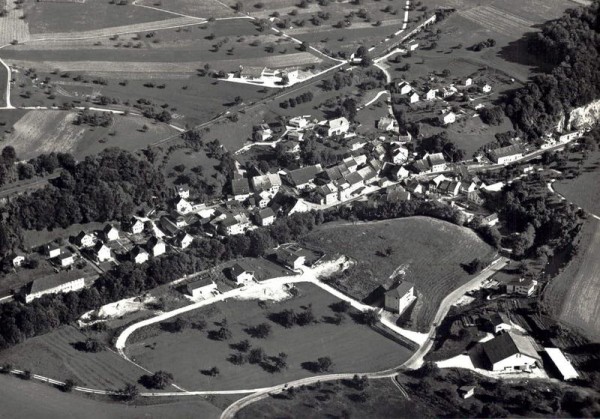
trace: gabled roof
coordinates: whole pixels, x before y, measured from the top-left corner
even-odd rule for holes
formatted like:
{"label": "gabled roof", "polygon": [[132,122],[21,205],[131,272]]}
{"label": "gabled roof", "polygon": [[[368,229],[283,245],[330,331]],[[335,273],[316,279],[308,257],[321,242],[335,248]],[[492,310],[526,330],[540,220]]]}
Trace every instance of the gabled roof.
{"label": "gabled roof", "polygon": [[148,240],[147,244],[148,248],[153,248],[161,243],[164,244],[164,242],[160,239],[155,236],[153,236]]}
{"label": "gabled roof", "polygon": [[317,174],[322,172],[323,170],[320,164],[316,164],[318,165],[308,166],[291,171],[288,173],[288,177],[294,185],[302,185],[314,179]]}
{"label": "gabled roof", "polygon": [[41,278],[35,280],[30,284],[29,293],[32,294],[43,291],[48,290],[67,283],[78,280],[83,277],[77,272],[72,271],[70,272],[62,272],[58,274],[53,275]]}
{"label": "gabled roof", "polygon": [[108,248],[100,239],[99,242],[98,240],[94,246],[94,250],[97,252],[98,252],[104,247]]}
{"label": "gabled roof", "polygon": [[234,195],[242,195],[249,194],[250,192],[250,188],[248,180],[249,179],[243,178],[239,179],[233,179],[232,182],[232,191]]}
{"label": "gabled roof", "polygon": [[68,250],[63,250],[59,256],[57,257],[59,260],[63,260],[71,257],[74,255]]}
{"label": "gabled roof", "polygon": [[494,326],[499,326],[497,325],[505,324],[510,325],[511,323],[509,318],[503,313],[494,313],[490,315],[488,319],[490,323]]}
{"label": "gabled roof", "polygon": [[403,297],[413,289],[415,285],[413,283],[406,281],[401,281],[398,285],[398,286],[393,288],[389,290],[384,294],[388,295],[392,295],[396,297]]}
{"label": "gabled roof", "polygon": [[541,358],[527,336],[518,335],[512,332],[506,332],[495,338],[482,344],[484,352],[492,364],[499,362],[514,355],[519,353],[541,361]]}
{"label": "gabled roof", "polygon": [[522,150],[520,146],[516,145],[512,145],[493,150],[489,153],[493,156],[497,158],[505,157],[520,154],[522,154]]}
{"label": "gabled roof", "polygon": [[108,233],[112,231],[113,230],[118,230],[111,224],[107,224],[103,229],[102,231],[105,233]]}
{"label": "gabled roof", "polygon": [[236,277],[246,272],[248,272],[248,270],[243,268],[242,266],[237,263],[230,268],[230,271],[232,275],[232,276]]}
{"label": "gabled roof", "polygon": [[138,256],[139,255],[144,254],[148,255],[148,254],[143,248],[139,246],[135,246],[131,251],[131,255],[134,257]]}
{"label": "gabled roof", "polygon": [[442,153],[434,153],[428,155],[428,159],[431,165],[436,165],[443,164],[447,163]]}
{"label": "gabled roof", "polygon": [[188,290],[192,290],[202,288],[207,286],[216,285],[208,275],[204,276],[197,280],[192,282],[187,285]]}
{"label": "gabled roof", "polygon": [[262,219],[264,219],[270,217],[274,217],[275,215],[274,211],[269,207],[262,209],[258,212],[258,216]]}

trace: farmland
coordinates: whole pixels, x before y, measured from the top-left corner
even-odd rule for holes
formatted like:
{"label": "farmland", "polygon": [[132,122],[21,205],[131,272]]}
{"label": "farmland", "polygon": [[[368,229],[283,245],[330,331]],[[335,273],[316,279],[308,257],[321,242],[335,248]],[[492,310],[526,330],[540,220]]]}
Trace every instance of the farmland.
{"label": "farmland", "polygon": [[[585,210],[597,215],[600,214],[600,191],[597,186],[600,179],[600,172],[598,169],[600,162],[600,153],[591,153],[587,161],[583,163],[581,174],[577,178],[563,179],[554,183],[553,188],[568,200],[583,208]],[[573,161],[568,165],[573,168],[580,163]]]}
{"label": "farmland", "polygon": [[[268,303],[267,309],[262,309],[256,301],[229,301],[212,305],[183,316],[193,324],[204,319],[208,324],[205,331],[190,327],[176,334],[162,330],[156,325],[137,331],[126,349],[128,356],[144,367],[153,370],[163,369],[172,373],[177,384],[188,390],[197,389],[236,389],[268,386],[316,374],[301,365],[315,361],[320,357],[330,357],[334,364],[331,371],[338,372],[361,370],[366,372],[385,369],[401,364],[411,355],[409,350],[386,338],[366,326],[356,324],[348,317],[339,325],[329,323],[327,319],[334,315],[329,305],[339,300],[313,285],[299,284],[299,296],[277,303]],[[260,366],[251,364],[235,365],[226,359],[235,352],[233,344],[248,338],[253,348],[262,347],[269,357],[284,352],[288,355],[287,362],[288,368],[276,373],[268,372]],[[287,328],[267,319],[268,313],[277,313],[290,308],[298,313],[310,305],[318,323]],[[218,328],[222,319],[226,319],[233,338],[225,341],[211,340],[206,333]],[[253,338],[244,330],[265,321],[272,326],[272,333],[265,339]],[[221,373],[216,377],[209,377],[201,372],[217,366]],[[243,384],[239,379],[240,375],[244,377]]]}
{"label": "farmland", "polygon": [[[342,291],[361,301],[370,296],[381,286],[390,287],[397,277],[414,283],[418,298],[411,315],[414,329],[425,330],[429,327],[440,301],[451,291],[466,282],[470,277],[460,265],[476,258],[489,261],[496,253],[470,230],[446,222],[424,217],[412,217],[360,225],[346,224],[325,226],[308,235],[303,241],[309,245],[330,254],[341,253],[355,260],[356,266],[350,269],[348,274],[338,277],[333,284]],[[385,252],[388,247],[391,251],[391,256],[379,256],[377,252]]]}
{"label": "farmland", "polygon": [[77,158],[97,153],[105,148],[115,146],[132,151],[143,148],[152,143],[177,132],[166,124],[153,123],[142,117],[115,115],[110,127],[90,127],[86,125],[74,125],[77,113],[73,112],[56,110],[33,110],[28,112],[14,124],[11,132],[4,135],[4,144],[13,146],[19,158],[25,160],[43,153],[56,152],[70,152]]}
{"label": "farmland", "polygon": [[[50,419],[56,419],[68,417],[83,417],[91,419],[124,419],[146,417],[175,417],[185,419],[197,418],[200,410],[203,418],[214,419],[220,417],[220,409],[208,402],[198,398],[162,399],[158,402],[146,405],[118,404],[107,400],[101,401],[78,394],[62,392],[48,385],[33,381],[27,381],[5,375],[0,375],[0,385],[3,389],[0,395],[0,403],[2,403],[3,414],[12,418],[33,418],[42,417]],[[68,408],[68,415],[64,412]]]}
{"label": "farmland", "polygon": [[590,218],[584,225],[578,247],[579,251],[575,257],[559,275],[551,281],[544,295],[545,305],[554,315],[557,319],[584,332],[589,338],[596,342],[600,341],[600,327],[598,320],[600,313],[600,306],[597,302],[600,298],[600,221]]}

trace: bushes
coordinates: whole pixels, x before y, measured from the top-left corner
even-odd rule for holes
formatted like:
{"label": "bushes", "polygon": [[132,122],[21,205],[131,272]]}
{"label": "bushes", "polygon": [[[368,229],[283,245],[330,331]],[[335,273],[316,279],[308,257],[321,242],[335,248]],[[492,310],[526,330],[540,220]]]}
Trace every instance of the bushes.
{"label": "bushes", "polygon": [[152,389],[164,389],[172,383],[173,379],[173,375],[167,372],[163,371],[159,371],[151,375],[145,375],[140,378],[140,383],[147,388]]}
{"label": "bushes", "polygon": [[313,93],[309,91],[302,94],[294,98],[290,98],[286,101],[280,102],[280,107],[284,109],[286,109],[289,107],[294,107],[298,104],[306,103],[312,101],[314,97]]}

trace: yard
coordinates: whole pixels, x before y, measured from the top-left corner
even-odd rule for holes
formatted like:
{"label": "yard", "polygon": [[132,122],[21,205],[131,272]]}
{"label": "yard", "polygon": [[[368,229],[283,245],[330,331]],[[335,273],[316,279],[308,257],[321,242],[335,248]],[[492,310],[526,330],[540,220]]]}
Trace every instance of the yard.
{"label": "yard", "polygon": [[573,259],[559,275],[550,282],[543,295],[544,304],[551,313],[559,320],[581,331],[588,337],[594,341],[600,340],[600,325],[598,321],[600,314],[600,306],[598,302],[600,298],[600,221],[590,218],[584,225],[578,245],[578,251]]}
{"label": "yard", "polygon": [[303,242],[329,254],[341,253],[355,260],[356,265],[343,274],[334,279],[333,285],[354,298],[376,302],[381,296],[381,286],[387,288],[393,285],[395,279],[400,278],[414,283],[418,298],[411,312],[412,328],[420,331],[428,329],[439,304],[448,293],[469,280],[472,276],[466,273],[461,264],[470,262],[475,258],[490,262],[496,252],[469,229],[427,217],[412,217],[365,224],[341,224],[325,225],[305,237]]}
{"label": "yard", "polygon": [[[412,354],[409,350],[364,325],[357,324],[347,316],[340,325],[331,324],[331,317],[335,314],[329,306],[339,300],[313,285],[299,284],[299,296],[277,303],[268,302],[265,309],[256,300],[244,301],[230,300],[203,308],[183,316],[193,325],[176,334],[165,330],[169,325],[154,325],[136,332],[132,337],[126,351],[129,357],[150,370],[164,370],[173,374],[175,383],[188,390],[231,389],[263,387],[314,375],[312,364],[320,357],[330,357],[333,362],[332,372],[375,371],[400,365]],[[263,348],[267,356],[277,356],[282,352],[287,354],[287,368],[279,372],[268,372],[262,366],[250,364],[235,365],[227,359],[236,352],[235,344],[247,338],[253,348]],[[290,308],[298,313],[310,306],[318,323],[287,328],[270,319],[270,315]],[[232,334],[231,339],[222,341],[210,339],[211,332],[219,329],[222,319],[226,319]],[[251,337],[247,329],[262,323],[268,323],[272,328],[271,334],[265,339]],[[216,366],[220,372],[217,377],[210,377],[207,371]],[[201,319],[207,322],[206,329],[200,330],[196,326]]]}

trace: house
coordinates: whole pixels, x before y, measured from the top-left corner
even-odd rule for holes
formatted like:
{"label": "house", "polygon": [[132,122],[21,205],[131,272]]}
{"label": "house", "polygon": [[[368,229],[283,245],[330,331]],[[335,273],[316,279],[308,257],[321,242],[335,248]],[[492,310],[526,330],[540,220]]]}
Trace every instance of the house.
{"label": "house", "polygon": [[461,192],[467,194],[476,191],[478,187],[477,183],[476,183],[472,181],[470,182],[463,182],[461,185]]}
{"label": "house", "polygon": [[355,137],[347,141],[345,145],[352,151],[356,151],[361,149],[367,144],[367,140],[363,137]]}
{"label": "house", "polygon": [[424,158],[426,157],[430,168],[430,172],[439,172],[447,170],[447,164],[444,157],[442,153],[434,153],[432,154],[427,154]]}
{"label": "house", "polygon": [[178,226],[175,221],[170,218],[172,217],[166,216],[162,216],[160,219],[160,226],[163,231],[169,236],[173,236],[175,235],[180,231]]}
{"label": "house", "polygon": [[238,284],[243,284],[252,281],[254,278],[254,272],[245,270],[240,264],[236,264],[229,268],[229,277]]}
{"label": "house", "polygon": [[419,102],[420,98],[418,94],[419,93],[414,92],[408,96],[409,102],[410,104]]}
{"label": "house", "polygon": [[187,284],[187,290],[189,295],[194,298],[208,298],[214,295],[217,291],[217,285],[207,276],[206,276],[198,280]]}
{"label": "house", "polygon": [[268,205],[271,201],[272,197],[267,191],[262,191],[254,196],[255,200],[255,205],[260,208],[264,208],[268,206]]}
{"label": "house", "polygon": [[401,146],[396,146],[391,148],[391,161],[396,164],[402,164],[408,161],[409,154],[409,150],[405,147]]}
{"label": "house", "polygon": [[448,125],[454,123],[456,120],[456,115],[454,112],[450,111],[446,113],[443,113],[440,117],[440,122],[444,125]]}
{"label": "house", "polygon": [[418,43],[414,43],[409,45],[409,51],[415,51],[419,46],[419,44]]}
{"label": "house", "polygon": [[559,142],[564,143],[566,143],[578,138],[582,136],[583,135],[583,131],[575,131],[563,134],[559,136]]}
{"label": "house", "polygon": [[189,198],[190,194],[190,190],[188,186],[179,186],[177,189],[177,194],[180,198],[187,199]]}
{"label": "house", "polygon": [[295,116],[297,117],[293,117],[288,121],[288,125],[293,128],[299,129],[303,129],[308,125],[308,121],[305,117],[301,116]]}
{"label": "house", "polygon": [[544,348],[544,350],[548,356],[548,358],[556,371],[563,381],[573,380],[579,378],[579,375],[569,360],[559,348]]}
{"label": "house", "polygon": [[495,226],[499,221],[498,214],[496,213],[494,213],[487,216],[482,219],[482,224],[490,226]]}
{"label": "house", "polygon": [[286,178],[290,185],[300,190],[305,189],[310,186],[313,182],[317,174],[323,172],[322,166],[319,164],[311,166],[308,166],[287,172]]}
{"label": "house", "polygon": [[313,199],[317,204],[324,205],[331,205],[339,202],[338,194],[338,190],[336,186],[331,182],[321,186],[316,189]]}
{"label": "house", "polygon": [[495,149],[489,152],[489,156],[491,160],[495,163],[500,164],[507,164],[518,160],[523,157],[523,153],[521,147],[518,145],[512,145]]}
{"label": "house", "polygon": [[257,223],[261,226],[267,226],[272,224],[275,220],[275,214],[272,209],[267,207],[258,211],[256,217]]}
{"label": "house", "polygon": [[190,202],[189,202],[183,198],[178,198],[175,203],[175,208],[178,213],[184,215],[188,213],[192,212],[193,208]]}
{"label": "house", "polygon": [[467,198],[468,202],[469,202],[476,205],[482,205],[485,201],[485,200],[481,192],[477,190],[470,192],[467,194]]}
{"label": "house", "polygon": [[399,181],[408,177],[410,173],[407,169],[402,166],[398,164],[389,163],[385,163],[382,173],[389,178],[395,181]]}
{"label": "house", "polygon": [[463,386],[458,389],[459,396],[465,399],[469,398],[473,396],[475,392],[475,386]]}
{"label": "house", "polygon": [[519,278],[519,279],[511,281],[506,284],[506,292],[509,294],[514,294],[526,296],[531,296],[534,292],[537,285],[537,281],[529,278]]}
{"label": "house", "polygon": [[190,235],[182,231],[180,231],[176,236],[174,240],[174,244],[181,249],[185,249],[191,245],[193,241],[193,237]]}
{"label": "house", "polygon": [[483,93],[487,93],[491,92],[492,88],[490,85],[486,83],[486,84],[483,85],[481,89]]}
{"label": "house", "polygon": [[268,124],[261,124],[255,132],[254,140],[259,141],[265,141],[269,139],[272,136],[273,132],[269,126]]}
{"label": "house", "polygon": [[401,95],[405,95],[411,92],[412,91],[412,87],[411,86],[408,82],[404,81],[403,81],[398,84],[398,91]]}
{"label": "house", "polygon": [[250,186],[247,178],[241,178],[237,179],[233,179],[231,182],[231,186],[233,197],[237,201],[241,202],[250,196]]}
{"label": "house", "polygon": [[460,190],[461,181],[445,180],[441,182],[437,188],[438,192],[442,194],[448,195],[453,197],[457,196]]}
{"label": "house", "polygon": [[448,87],[443,87],[441,91],[441,97],[445,99],[450,97],[457,93],[459,91],[452,85]]}
{"label": "house", "polygon": [[394,132],[398,133],[399,129],[398,124],[395,118],[389,117],[381,117],[377,123],[377,129],[381,131],[390,132]]}
{"label": "house", "polygon": [[61,267],[67,267],[73,265],[75,261],[75,257],[70,251],[66,250],[65,250],[57,257],[57,261]]}
{"label": "house", "polygon": [[102,233],[102,235],[105,241],[110,242],[110,241],[114,241],[119,239],[119,230],[114,227],[113,225],[109,224],[108,224],[103,228]]}
{"label": "house", "polygon": [[219,230],[223,234],[229,235],[233,235],[244,234],[245,230],[248,225],[239,221],[234,217],[229,215],[219,223]]}
{"label": "house", "polygon": [[391,312],[401,314],[411,305],[416,298],[414,291],[414,284],[406,281],[401,281],[398,286],[388,290],[385,294],[385,299],[384,303],[385,309]]}
{"label": "house", "polygon": [[12,253],[11,258],[12,264],[14,268],[21,267],[25,261],[26,259],[24,255]]}
{"label": "house", "polygon": [[131,250],[130,255],[131,259],[134,263],[138,264],[142,264],[148,261],[149,257],[149,254],[139,246],[136,246]]}
{"label": "house", "polygon": [[45,252],[50,259],[54,258],[60,255],[61,251],[61,249],[59,245],[55,243],[48,243],[44,248]]}
{"label": "house", "polygon": [[437,89],[431,89],[431,88],[427,90],[425,94],[425,100],[431,101],[435,99],[437,95],[438,91]]}
{"label": "house", "polygon": [[399,185],[395,185],[387,188],[384,197],[385,201],[389,203],[396,203],[410,200],[411,194],[407,191],[403,187]]}
{"label": "house", "polygon": [[91,247],[93,246],[95,241],[94,236],[83,231],[82,231],[75,237],[74,242],[78,247],[86,248]]}
{"label": "house", "polygon": [[327,132],[328,136],[339,135],[347,133],[350,127],[349,121],[345,117],[342,117],[327,121]]}
{"label": "house", "polygon": [[276,258],[279,263],[288,268],[294,270],[298,269],[305,265],[305,256],[298,254],[297,252],[287,248],[282,248],[276,250]]}
{"label": "house", "polygon": [[129,230],[134,234],[139,234],[143,232],[145,225],[144,227],[144,222],[134,217],[131,218],[129,225]]}
{"label": "house", "polygon": [[402,143],[412,142],[412,136],[409,131],[405,130],[400,130],[399,132],[398,141]]}
{"label": "house", "polygon": [[413,194],[422,194],[426,191],[425,190],[423,186],[418,180],[414,179],[409,179],[407,182],[406,180],[404,185],[405,189]]}
{"label": "house", "polygon": [[154,236],[147,241],[146,247],[149,253],[154,257],[156,257],[166,253],[166,246],[164,242],[160,239]]}
{"label": "house", "polygon": [[279,190],[282,184],[281,178],[278,173],[266,173],[268,174],[258,176],[254,176],[251,180],[252,188],[255,193],[259,193],[264,191],[268,193],[270,196],[274,196]]}
{"label": "house", "polygon": [[485,322],[488,328],[492,333],[497,334],[502,332],[507,331],[512,329],[512,324],[509,318],[503,313],[494,313],[485,319]]}
{"label": "house", "polygon": [[97,241],[97,242],[94,246],[94,253],[97,261],[101,263],[108,261],[112,259],[111,253],[111,249],[105,244],[101,241]]}
{"label": "house", "polygon": [[291,131],[286,134],[288,141],[302,142],[303,140],[304,135],[302,132],[296,131]]}
{"label": "house", "polygon": [[35,299],[44,295],[62,293],[66,293],[83,289],[85,285],[84,278],[80,277],[75,273],[62,273],[34,280],[29,286],[25,296],[26,303],[29,303]]}
{"label": "house", "polygon": [[465,79],[464,83],[464,87],[468,87],[472,85],[472,79],[470,78],[466,78],[468,79]]}
{"label": "house", "polygon": [[516,371],[530,371],[539,362],[541,362],[541,358],[528,337],[524,336],[508,331],[482,344],[483,352],[489,363],[489,368],[493,371],[513,372]]}

